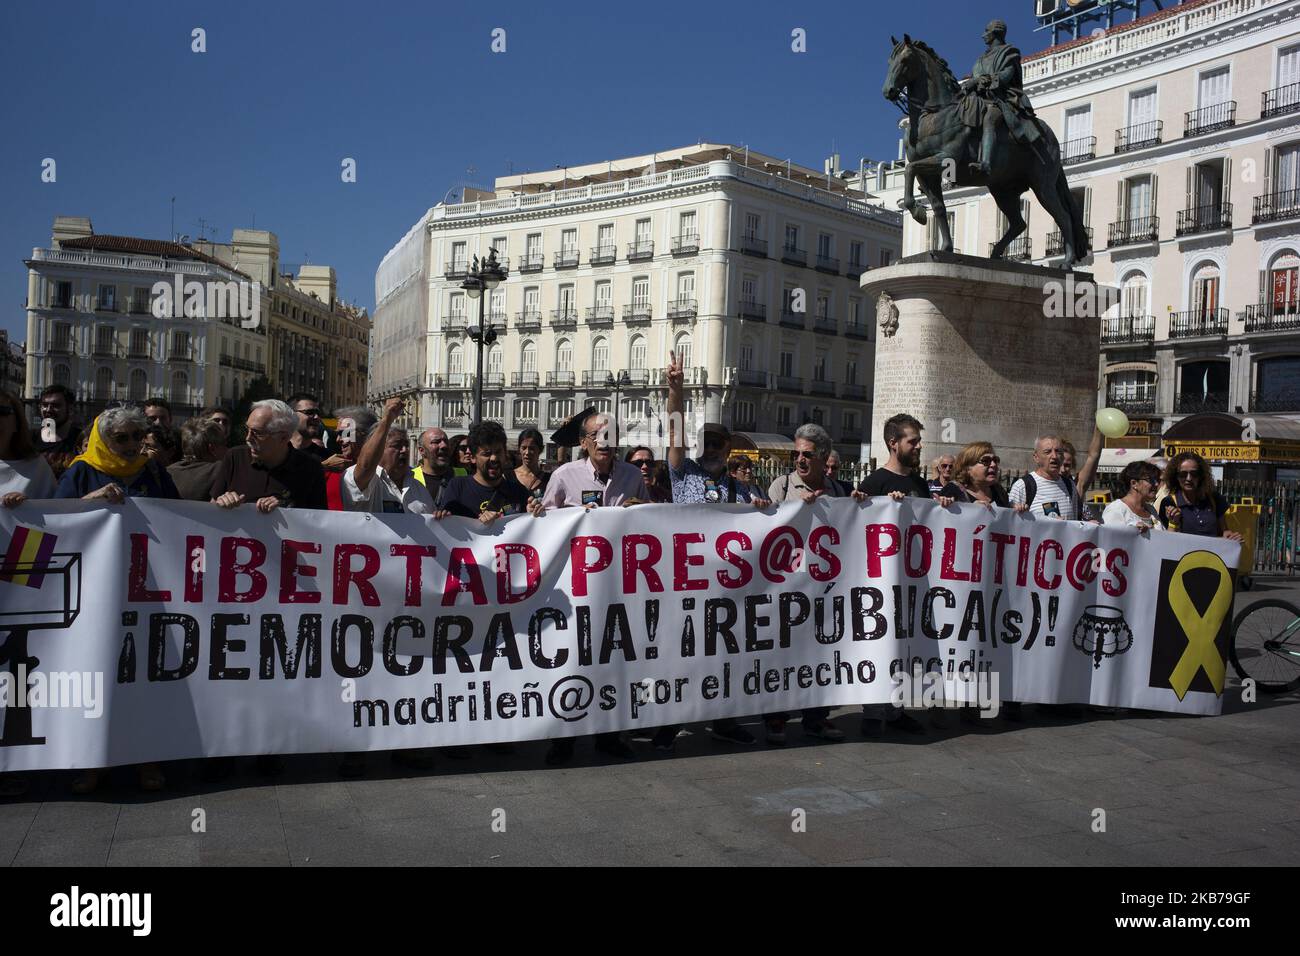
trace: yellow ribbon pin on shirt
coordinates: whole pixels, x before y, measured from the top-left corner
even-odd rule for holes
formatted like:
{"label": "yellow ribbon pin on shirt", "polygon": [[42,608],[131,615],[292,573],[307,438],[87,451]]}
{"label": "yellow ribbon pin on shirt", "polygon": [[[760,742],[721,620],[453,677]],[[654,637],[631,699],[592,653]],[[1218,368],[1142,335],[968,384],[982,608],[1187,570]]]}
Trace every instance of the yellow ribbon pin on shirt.
{"label": "yellow ribbon pin on shirt", "polygon": [[[1213,552],[1197,551],[1186,554],[1178,563],[1171,579],[1168,596],[1170,606],[1188,641],[1188,645],[1170,675],[1169,682],[1179,700],[1183,700],[1198,671],[1204,670],[1216,694],[1222,695],[1226,669],[1225,660],[1214,643],[1222,624],[1231,607],[1233,596],[1232,577],[1224,561]],[[1184,577],[1188,571],[1202,568],[1220,572],[1217,589],[1204,614],[1198,612],[1184,584]]]}

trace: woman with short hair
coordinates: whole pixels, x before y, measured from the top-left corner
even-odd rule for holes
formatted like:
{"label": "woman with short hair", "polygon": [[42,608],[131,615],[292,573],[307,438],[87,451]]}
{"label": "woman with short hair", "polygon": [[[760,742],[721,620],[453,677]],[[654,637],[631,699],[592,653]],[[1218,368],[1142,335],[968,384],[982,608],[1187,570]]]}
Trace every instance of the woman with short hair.
{"label": "woman with short hair", "polygon": [[1159,522],[1167,529],[1197,535],[1225,538],[1241,542],[1241,535],[1227,528],[1226,515],[1229,505],[1226,499],[1216,490],[1213,476],[1206,461],[1194,451],[1183,451],[1169,461],[1162,480],[1169,493],[1160,503]]}
{"label": "woman with short hair", "polygon": [[1103,524],[1132,527],[1142,531],[1148,531],[1161,525],[1152,503],[1160,484],[1160,471],[1154,464],[1143,461],[1128,464],[1120,474],[1120,487],[1125,490],[1123,496],[1109,503],[1103,511]]}
{"label": "woman with short hair", "polygon": [[149,426],[140,408],[121,405],[101,413],[89,429],[89,440],[86,452],[78,456],[61,478],[54,497],[106,501],[117,505],[127,497],[176,499],[180,496],[168,472],[142,452],[142,443]]}
{"label": "woman with short hair", "polygon": [[1010,507],[1007,491],[1000,484],[1000,459],[990,442],[983,441],[966,444],[953,459],[950,471],[952,478],[937,493],[940,497],[950,498],[957,502],[989,504]]}

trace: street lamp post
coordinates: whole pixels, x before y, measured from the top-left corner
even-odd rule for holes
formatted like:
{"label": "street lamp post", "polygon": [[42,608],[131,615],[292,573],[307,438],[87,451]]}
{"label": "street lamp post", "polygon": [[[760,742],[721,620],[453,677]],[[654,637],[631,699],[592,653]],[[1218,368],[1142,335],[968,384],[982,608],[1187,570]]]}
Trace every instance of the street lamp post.
{"label": "street lamp post", "polygon": [[470,297],[479,300],[478,324],[468,329],[468,334],[477,345],[476,370],[473,393],[473,416],[471,424],[478,424],[482,419],[482,386],[484,346],[492,344],[497,338],[495,327],[484,322],[484,310],[488,292],[492,291],[506,278],[506,274],[497,261],[495,248],[491,248],[488,257],[481,262],[476,254],[471,268],[461,286]]}
{"label": "street lamp post", "polygon": [[619,372],[616,377],[613,372],[607,372],[606,385],[614,390],[614,400],[613,417],[615,433],[615,448],[620,447],[620,427],[619,423],[620,411],[620,394],[621,388],[631,384],[630,375],[624,370]]}

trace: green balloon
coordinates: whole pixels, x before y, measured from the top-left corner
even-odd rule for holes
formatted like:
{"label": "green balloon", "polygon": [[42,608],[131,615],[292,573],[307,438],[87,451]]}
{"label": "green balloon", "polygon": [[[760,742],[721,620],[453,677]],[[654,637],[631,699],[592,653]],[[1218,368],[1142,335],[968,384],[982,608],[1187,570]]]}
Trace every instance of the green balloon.
{"label": "green balloon", "polygon": [[1106,437],[1114,439],[1123,436],[1128,432],[1129,422],[1125,413],[1116,408],[1103,408],[1096,413],[1096,423],[1098,428]]}

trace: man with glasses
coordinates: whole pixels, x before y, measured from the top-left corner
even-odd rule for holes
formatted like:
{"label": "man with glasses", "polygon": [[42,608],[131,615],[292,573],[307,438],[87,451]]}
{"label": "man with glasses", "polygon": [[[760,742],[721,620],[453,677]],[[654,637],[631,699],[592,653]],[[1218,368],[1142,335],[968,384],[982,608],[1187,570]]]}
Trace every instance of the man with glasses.
{"label": "man with glasses", "polygon": [[[553,472],[542,499],[542,506],[547,510],[569,507],[616,507],[649,500],[649,494],[639,469],[616,458],[614,446],[610,439],[609,417],[590,407],[573,416],[552,435],[551,441],[564,449],[580,441],[587,454],[585,458],[562,465]],[[598,752],[627,759],[636,755],[617,732],[595,735],[595,748]],[[554,766],[568,762],[574,753],[575,737],[564,737],[553,740],[545,758],[547,764]]]}
{"label": "man with glasses", "polygon": [[293,447],[313,456],[318,460],[323,460],[329,455],[322,438],[324,430],[323,418],[318,399],[309,393],[297,393],[289,398],[288,404],[297,414],[299,423],[292,440]]}
{"label": "man with glasses", "polygon": [[292,439],[300,427],[300,415],[286,403],[272,399],[254,403],[246,422],[246,444],[229,452],[213,485],[213,502],[222,508],[232,508],[252,501],[260,512],[267,513],[280,506],[323,510],[327,509],[324,472],[318,459],[292,445]]}
{"label": "man with glasses", "polygon": [[[851,497],[862,501],[866,496],[859,492],[851,492],[828,474],[827,461],[832,451],[832,438],[823,427],[814,423],[806,423],[797,430],[794,437],[794,472],[775,479],[769,488],[768,497],[775,502],[800,501],[809,506],[822,497]],[[801,714],[804,734],[833,742],[843,741],[844,735],[829,719],[830,707],[806,708]],[[765,716],[768,745],[785,747],[787,713],[773,713]]]}
{"label": "man with glasses", "polygon": [[637,501],[649,501],[649,492],[639,470],[626,462],[618,461],[610,434],[609,416],[597,412],[595,408],[587,408],[570,419],[552,435],[552,442],[562,447],[570,447],[578,442],[587,454],[585,458],[562,465],[553,472],[543,497],[543,505],[548,510],[565,507],[617,507]]}
{"label": "man with glasses", "polygon": [[64,385],[56,384],[44,389],[40,395],[39,408],[41,420],[34,436],[36,449],[44,455],[56,478],[60,477],[77,454],[82,436],[82,429],[71,421],[71,410],[76,401],[74,393]]}

